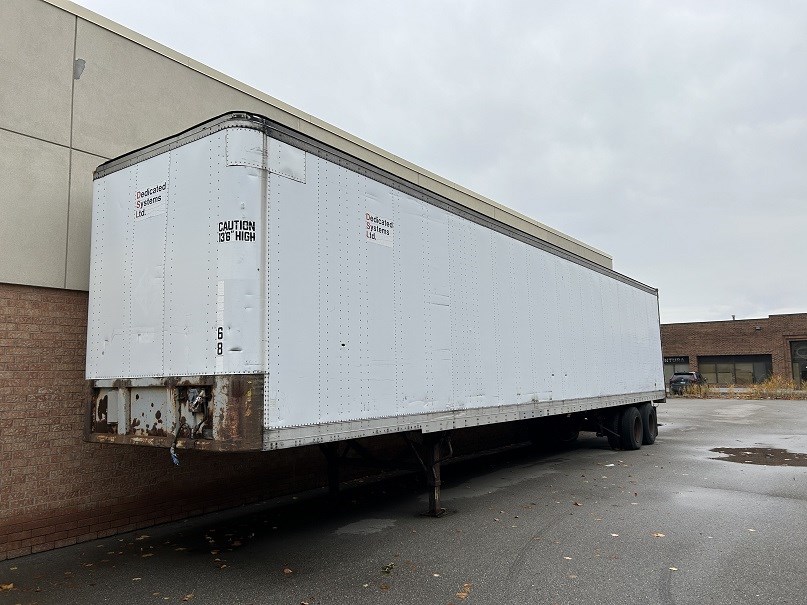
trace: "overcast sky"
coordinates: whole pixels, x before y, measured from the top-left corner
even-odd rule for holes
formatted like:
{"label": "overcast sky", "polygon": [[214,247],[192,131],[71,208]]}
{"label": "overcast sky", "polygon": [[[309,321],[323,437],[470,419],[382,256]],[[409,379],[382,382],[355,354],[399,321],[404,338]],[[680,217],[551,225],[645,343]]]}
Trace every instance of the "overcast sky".
{"label": "overcast sky", "polygon": [[659,289],[662,323],[762,317],[775,313],[807,312],[807,3],[765,0],[712,2],[476,1],[233,0],[79,0],[86,7],[387,150],[613,255],[615,269]]}

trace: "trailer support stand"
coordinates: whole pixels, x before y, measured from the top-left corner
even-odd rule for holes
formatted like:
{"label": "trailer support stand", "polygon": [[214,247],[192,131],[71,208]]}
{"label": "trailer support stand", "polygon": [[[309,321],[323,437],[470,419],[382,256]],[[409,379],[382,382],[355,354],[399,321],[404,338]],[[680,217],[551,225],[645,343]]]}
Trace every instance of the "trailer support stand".
{"label": "trailer support stand", "polygon": [[453,454],[450,432],[444,432],[427,433],[422,435],[422,442],[418,448],[411,440],[409,442],[424,471],[429,491],[429,507],[424,516],[441,517],[446,511],[441,505],[440,495],[441,481],[441,463]]}
{"label": "trailer support stand", "polygon": [[426,456],[426,476],[429,489],[429,507],[427,513],[428,516],[437,517],[441,516],[446,510],[441,507],[440,498],[441,476],[441,449],[442,435],[438,434],[428,434],[424,440],[424,448]]}
{"label": "trailer support stand", "polygon": [[328,491],[331,498],[336,499],[339,494],[339,473],[340,459],[337,443],[328,443],[324,444],[320,444],[320,448],[326,459],[327,467]]}

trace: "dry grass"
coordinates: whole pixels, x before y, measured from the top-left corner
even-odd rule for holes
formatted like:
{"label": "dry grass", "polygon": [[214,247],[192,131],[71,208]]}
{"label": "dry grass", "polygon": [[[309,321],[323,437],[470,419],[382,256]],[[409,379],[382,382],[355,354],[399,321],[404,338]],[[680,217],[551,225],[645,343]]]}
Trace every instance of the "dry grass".
{"label": "dry grass", "polygon": [[764,382],[750,385],[747,399],[803,399],[807,396],[807,392],[803,387],[799,389],[792,379],[787,378],[777,375],[773,375]]}
{"label": "dry grass", "polygon": [[692,385],[686,388],[682,397],[705,399],[719,398],[732,399],[773,399],[796,400],[807,399],[807,390],[804,385],[797,387],[793,380],[779,375],[774,375],[760,383],[740,386],[734,385],[724,385],[719,387],[710,384]]}
{"label": "dry grass", "polygon": [[703,399],[714,398],[719,398],[724,396],[724,394],[716,390],[713,385],[705,384],[693,384],[685,387],[682,397]]}

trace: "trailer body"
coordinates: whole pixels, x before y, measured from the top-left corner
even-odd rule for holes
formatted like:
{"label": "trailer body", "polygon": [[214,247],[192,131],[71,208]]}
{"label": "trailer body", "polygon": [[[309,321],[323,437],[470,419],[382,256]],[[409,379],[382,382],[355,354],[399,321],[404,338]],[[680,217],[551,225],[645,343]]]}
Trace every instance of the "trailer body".
{"label": "trailer body", "polygon": [[89,440],[223,450],[266,450],[408,431],[431,432],[664,400],[657,292],[591,259],[547,241],[481,207],[403,178],[309,136],[252,113],[233,112],[99,166],[94,176],[91,267],[87,354]]}

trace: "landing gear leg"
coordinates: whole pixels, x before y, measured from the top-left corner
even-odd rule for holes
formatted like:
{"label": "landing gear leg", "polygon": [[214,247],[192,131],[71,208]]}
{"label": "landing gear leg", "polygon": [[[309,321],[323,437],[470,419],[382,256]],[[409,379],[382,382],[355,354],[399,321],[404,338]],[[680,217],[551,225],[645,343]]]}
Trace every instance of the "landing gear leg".
{"label": "landing gear leg", "polygon": [[441,462],[451,457],[453,453],[450,437],[450,432],[423,433],[422,442],[419,447],[409,440],[409,442],[424,471],[429,491],[429,507],[425,516],[440,517],[447,511],[441,506]]}

